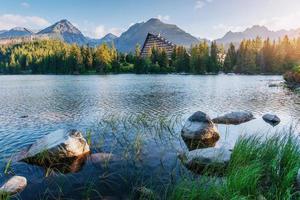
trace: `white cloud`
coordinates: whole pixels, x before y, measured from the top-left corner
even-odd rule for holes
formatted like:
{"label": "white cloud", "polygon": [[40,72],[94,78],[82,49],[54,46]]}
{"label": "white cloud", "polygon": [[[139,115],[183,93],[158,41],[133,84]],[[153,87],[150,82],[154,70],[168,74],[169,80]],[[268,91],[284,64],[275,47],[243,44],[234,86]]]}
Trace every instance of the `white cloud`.
{"label": "white cloud", "polygon": [[120,35],[122,32],[122,30],[118,28],[106,28],[105,26],[101,25],[98,26],[97,25],[93,32],[89,33],[87,33],[90,37],[95,38],[101,38],[105,36],[106,34],[111,33],[117,36],[121,36]]}
{"label": "white cloud", "polygon": [[207,5],[209,3],[213,2],[213,0],[197,0],[195,4],[195,9],[200,9]]}
{"label": "white cloud", "polygon": [[22,2],[20,5],[25,8],[30,8],[30,4],[26,2]]}
{"label": "white cloud", "polygon": [[170,20],[170,16],[168,15],[158,15],[157,18],[162,21],[169,21]]}
{"label": "white cloud", "polygon": [[195,7],[195,9],[200,9],[204,7],[205,5],[205,1],[197,1]]}
{"label": "white cloud", "polygon": [[100,24],[96,24],[93,22],[87,20],[83,20],[82,23],[79,23],[76,25],[83,34],[91,38],[96,38],[98,39],[104,37],[106,34],[111,33],[117,36],[120,36],[123,30],[119,28],[113,27],[107,27],[104,25]]}
{"label": "white cloud", "polygon": [[46,19],[36,16],[28,16],[9,14],[2,14],[4,15],[0,15],[0,30],[5,30],[10,29],[16,27],[25,27],[31,29],[39,29],[44,28],[50,24]]}

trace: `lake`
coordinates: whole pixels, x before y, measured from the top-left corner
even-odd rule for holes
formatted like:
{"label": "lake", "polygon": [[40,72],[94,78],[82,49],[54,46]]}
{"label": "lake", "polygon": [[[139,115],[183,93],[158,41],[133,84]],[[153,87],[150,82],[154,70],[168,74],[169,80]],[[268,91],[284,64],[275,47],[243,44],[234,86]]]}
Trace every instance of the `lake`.
{"label": "lake", "polygon": [[[238,126],[217,125],[222,137],[216,145],[232,148],[241,134],[252,134],[265,135],[274,133],[293,126],[298,131],[297,123],[300,117],[300,95],[295,94],[283,86],[283,80],[281,76],[255,76],[233,75],[204,76],[190,75],[127,75],[73,76],[36,75],[32,76],[0,76],[0,166],[2,170],[11,156],[50,132],[60,129],[78,129],[84,133],[91,132],[93,140],[92,153],[103,152],[115,153],[119,159],[114,160],[106,169],[103,165],[93,164],[89,158],[78,172],[62,174],[55,171],[45,176],[45,170],[39,167],[20,163],[14,164],[14,172],[28,178],[29,184],[25,191],[19,196],[23,199],[38,199],[47,197],[49,199],[56,197],[81,199],[94,193],[97,188],[97,195],[102,196],[128,196],[133,184],[148,184],[157,185],[157,190],[163,191],[171,179],[176,180],[184,170],[177,158],[178,152],[188,150],[180,136],[180,131],[184,122],[190,115],[199,110],[208,114],[212,118],[228,112],[239,110],[251,111],[256,119]],[[264,122],[260,117],[266,113],[274,113],[281,118],[281,122],[278,126],[274,127]],[[1,173],[0,182],[8,178]],[[279,85],[277,87],[269,87],[270,83]],[[134,124],[138,119],[140,123],[136,128]],[[146,123],[147,128],[140,127]],[[64,193],[60,192],[63,186]],[[75,195],[73,191],[80,193]],[[157,183],[161,183],[160,188]],[[48,187],[49,191],[45,192]]]}

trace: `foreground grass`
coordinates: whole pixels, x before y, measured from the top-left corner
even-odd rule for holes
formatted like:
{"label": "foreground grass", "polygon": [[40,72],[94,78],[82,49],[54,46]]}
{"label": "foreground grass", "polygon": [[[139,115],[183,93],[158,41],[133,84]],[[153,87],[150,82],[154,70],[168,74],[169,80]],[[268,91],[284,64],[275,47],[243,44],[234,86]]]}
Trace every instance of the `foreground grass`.
{"label": "foreground grass", "polygon": [[252,136],[240,138],[234,148],[230,163],[228,167],[225,171],[225,177],[223,181],[217,178],[204,177],[199,180],[191,180],[187,179],[176,185],[170,195],[170,199],[188,199],[193,200],[199,199],[203,200],[210,199],[227,199],[270,199],[275,200],[296,199],[300,199],[300,194],[296,192],[295,183],[298,170],[300,166],[300,145],[297,137],[291,134],[284,136],[276,135],[264,140],[261,138]]}

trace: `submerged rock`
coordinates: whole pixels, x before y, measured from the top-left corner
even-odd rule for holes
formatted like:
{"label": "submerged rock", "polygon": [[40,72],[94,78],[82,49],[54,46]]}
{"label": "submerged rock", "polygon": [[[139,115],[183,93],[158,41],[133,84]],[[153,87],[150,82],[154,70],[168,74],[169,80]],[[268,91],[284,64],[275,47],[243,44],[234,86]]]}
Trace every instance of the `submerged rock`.
{"label": "submerged rock", "polygon": [[61,164],[65,165],[70,162],[73,163],[74,159],[78,163],[82,163],[82,159],[90,152],[89,146],[86,141],[83,137],[81,133],[75,130],[66,131],[64,130],[59,130],[49,134],[38,140],[28,148],[28,149],[25,153],[23,152],[20,160],[33,164],[45,166],[53,166]]}
{"label": "submerged rock", "polygon": [[8,180],[2,187],[1,185],[0,192],[6,193],[10,195],[13,195],[20,192],[24,190],[27,185],[27,179],[25,177],[19,176],[14,176]]}
{"label": "submerged rock", "polygon": [[199,149],[191,151],[181,156],[180,158],[185,166],[192,171],[197,173],[201,173],[203,171],[208,170],[205,172],[212,172],[221,174],[227,166],[229,164],[232,152],[230,150],[223,148],[207,148],[205,149]]}
{"label": "submerged rock", "polygon": [[254,117],[252,113],[247,111],[236,111],[238,112],[234,112],[228,113],[222,116],[215,118],[212,120],[214,123],[221,124],[231,124],[236,125],[250,121],[253,119],[254,119]]}
{"label": "submerged rock", "polygon": [[181,135],[183,139],[187,145],[190,150],[206,147],[213,147],[219,139],[220,138],[219,133],[216,127],[208,115],[200,111],[199,111],[195,113],[187,120],[181,132]]}
{"label": "submerged rock", "polygon": [[96,164],[106,164],[112,162],[119,161],[123,160],[120,157],[112,153],[93,153],[95,154],[91,154],[88,159],[91,163]]}
{"label": "submerged rock", "polygon": [[264,121],[274,126],[278,125],[280,122],[281,121],[279,117],[275,115],[271,114],[264,114],[266,115],[262,115],[264,116],[262,117]]}
{"label": "submerged rock", "polygon": [[24,115],[20,116],[21,119],[28,118],[30,116],[26,115]]}
{"label": "submerged rock", "polygon": [[272,83],[268,85],[270,86],[268,87],[279,87],[279,84],[274,83]]}

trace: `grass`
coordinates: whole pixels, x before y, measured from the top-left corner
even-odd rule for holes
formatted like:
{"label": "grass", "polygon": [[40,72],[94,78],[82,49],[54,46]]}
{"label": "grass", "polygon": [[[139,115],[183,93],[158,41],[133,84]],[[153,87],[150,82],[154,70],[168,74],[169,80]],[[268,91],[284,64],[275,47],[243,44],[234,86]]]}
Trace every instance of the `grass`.
{"label": "grass", "polygon": [[5,176],[6,175],[10,173],[8,172],[11,172],[12,168],[11,167],[12,161],[11,157],[6,164],[4,171]]}
{"label": "grass", "polygon": [[89,129],[86,133],[86,134],[87,143],[90,147],[92,143],[92,137],[91,139],[92,131],[90,130]]}
{"label": "grass", "polygon": [[300,199],[300,196],[296,189],[295,183],[298,170],[300,166],[300,145],[297,137],[291,134],[282,136],[277,134],[267,139],[253,136],[241,137],[236,144],[231,157],[231,160],[228,167],[225,171],[225,180],[220,183],[219,179],[207,178],[202,178],[199,180],[193,180],[185,179],[175,186],[171,192],[170,199],[187,199],[192,200],[201,199],[214,199],[218,200],[233,199],[258,199],[258,197],[273,200]]}
{"label": "grass", "polygon": [[0,191],[0,200],[9,200],[10,199],[10,195],[8,193]]}

